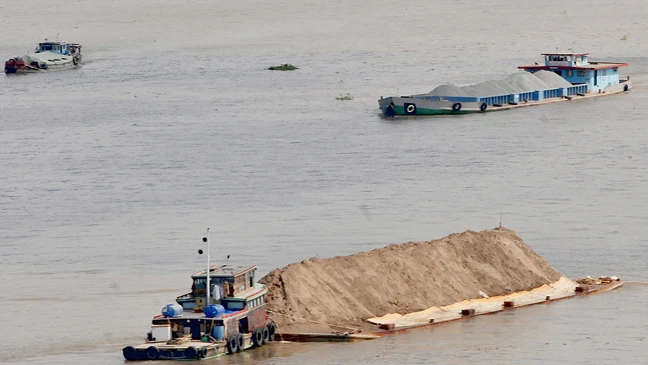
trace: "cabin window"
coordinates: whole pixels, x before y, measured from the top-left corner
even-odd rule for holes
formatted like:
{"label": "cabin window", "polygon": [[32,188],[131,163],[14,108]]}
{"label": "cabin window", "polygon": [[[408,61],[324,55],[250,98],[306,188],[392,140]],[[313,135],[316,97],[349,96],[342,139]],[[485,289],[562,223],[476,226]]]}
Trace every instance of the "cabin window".
{"label": "cabin window", "polygon": [[583,71],[577,71],[577,76],[579,77],[583,77],[585,76],[585,72]]}
{"label": "cabin window", "polygon": [[235,301],[228,301],[227,304],[227,309],[232,310],[240,310],[244,308],[245,304],[245,302]]}
{"label": "cabin window", "polygon": [[566,70],[566,75],[564,76],[571,77],[573,76],[573,72],[572,70],[568,70],[567,72]]}

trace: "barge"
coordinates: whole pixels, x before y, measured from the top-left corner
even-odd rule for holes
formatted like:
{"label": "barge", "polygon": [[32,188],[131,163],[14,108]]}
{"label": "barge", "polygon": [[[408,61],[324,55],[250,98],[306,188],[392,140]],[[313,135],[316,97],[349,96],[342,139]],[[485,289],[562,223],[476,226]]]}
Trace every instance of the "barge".
{"label": "barge", "polygon": [[236,267],[229,265],[211,266],[207,263],[209,268],[192,274],[192,291],[176,298],[176,302],[163,307],[161,313],[152,319],[151,328],[144,343],[139,345],[124,347],[122,352],[125,360],[200,360],[239,352],[249,348],[262,346],[275,339],[276,325],[266,310],[266,295],[268,290],[266,286],[256,282],[256,266]]}
{"label": "barge", "polygon": [[403,96],[381,97],[378,101],[380,110],[384,116],[454,115],[505,110],[521,107],[621,93],[631,89],[630,77],[620,78],[619,69],[629,65],[625,63],[605,62],[589,62],[589,53],[543,53],[544,64],[525,65],[517,67],[520,71],[504,80],[489,81],[474,85],[459,87],[452,85],[442,85],[426,94]]}
{"label": "barge", "polygon": [[36,73],[48,71],[58,71],[78,67],[81,63],[82,57],[81,50],[82,46],[76,43],[58,42],[59,41],[51,42],[46,39],[36,47],[36,53],[12,58],[6,61],[4,70],[6,74],[31,73]]}

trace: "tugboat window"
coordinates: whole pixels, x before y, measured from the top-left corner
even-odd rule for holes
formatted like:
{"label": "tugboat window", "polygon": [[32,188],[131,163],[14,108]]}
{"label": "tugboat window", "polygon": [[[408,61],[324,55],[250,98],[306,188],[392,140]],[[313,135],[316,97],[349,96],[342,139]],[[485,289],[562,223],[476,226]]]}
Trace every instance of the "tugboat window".
{"label": "tugboat window", "polygon": [[577,71],[577,76],[579,77],[583,77],[585,76],[585,72],[583,71]]}
{"label": "tugboat window", "polygon": [[227,304],[227,309],[232,310],[240,310],[244,308],[244,302],[234,301],[228,301]]}

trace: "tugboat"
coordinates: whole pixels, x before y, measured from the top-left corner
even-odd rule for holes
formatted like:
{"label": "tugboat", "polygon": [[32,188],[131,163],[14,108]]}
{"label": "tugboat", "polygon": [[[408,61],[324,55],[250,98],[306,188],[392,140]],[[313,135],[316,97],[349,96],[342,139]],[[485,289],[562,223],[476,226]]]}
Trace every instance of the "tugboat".
{"label": "tugboat", "polygon": [[46,39],[36,47],[36,53],[32,55],[25,55],[12,58],[5,62],[5,74],[26,73],[34,73],[48,71],[58,71],[76,67],[80,65],[82,58],[81,50],[82,46],[76,43],[56,42],[51,42]]}
{"label": "tugboat", "polygon": [[276,325],[267,313],[265,301],[268,287],[255,281],[256,266],[236,267],[230,265],[210,266],[209,261],[209,229],[203,241],[208,245],[208,269],[197,272],[191,276],[193,281],[191,292],[176,298],[176,303],[169,304],[162,308],[161,314],[154,317],[145,344],[123,347],[123,357],[128,360],[199,360],[242,351],[249,348],[263,346],[274,339]]}
{"label": "tugboat", "polygon": [[627,63],[609,62],[589,62],[587,53],[543,53],[544,64],[524,65],[517,68],[526,72],[518,72],[503,80],[486,81],[478,84],[460,87],[450,84],[440,86],[428,93],[404,96],[381,97],[378,101],[380,110],[384,116],[454,115],[504,110],[527,106],[539,105],[561,101],[567,101],[620,93],[629,90],[632,86],[629,77],[621,79],[619,69],[628,65]]}

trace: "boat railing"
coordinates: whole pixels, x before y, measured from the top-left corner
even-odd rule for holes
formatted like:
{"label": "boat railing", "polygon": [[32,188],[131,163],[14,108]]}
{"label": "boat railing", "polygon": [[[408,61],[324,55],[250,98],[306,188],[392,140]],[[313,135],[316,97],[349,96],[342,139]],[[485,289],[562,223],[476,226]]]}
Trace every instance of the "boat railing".
{"label": "boat railing", "polygon": [[488,105],[501,105],[511,103],[515,103],[533,101],[540,101],[546,99],[560,98],[564,97],[588,93],[588,84],[579,84],[568,87],[538,90],[519,93],[485,96],[481,97],[463,96],[444,96],[422,95],[411,96],[412,98],[436,101],[442,101],[466,103],[466,102],[485,103]]}

